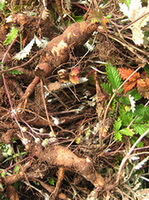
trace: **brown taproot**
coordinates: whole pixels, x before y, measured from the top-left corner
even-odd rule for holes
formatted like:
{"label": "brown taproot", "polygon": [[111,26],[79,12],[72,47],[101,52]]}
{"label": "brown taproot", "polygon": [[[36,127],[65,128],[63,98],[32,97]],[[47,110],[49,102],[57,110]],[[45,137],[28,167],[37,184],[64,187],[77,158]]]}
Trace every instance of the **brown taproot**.
{"label": "brown taproot", "polygon": [[93,163],[90,158],[80,158],[68,149],[65,147],[58,145],[50,145],[48,146],[44,149],[38,145],[34,144],[33,145],[29,144],[26,145],[26,150],[29,151],[34,152],[34,156],[38,157],[39,160],[44,162],[45,161],[47,162],[49,166],[53,166],[62,167],[68,170],[73,171],[81,175],[87,180],[91,182],[94,186],[99,188],[99,190],[102,190],[103,189],[105,185],[105,181],[103,177],[95,170]]}
{"label": "brown taproot", "polygon": [[42,78],[43,78],[51,74],[54,68],[58,66],[67,61],[69,57],[70,49],[75,48],[79,46],[84,44],[89,38],[93,32],[97,29],[99,24],[97,23],[94,24],[86,21],[82,21],[84,22],[77,22],[72,24],[60,35],[51,40],[47,45],[43,51],[43,55],[42,55],[39,63],[36,68],[35,73],[36,75],[32,82],[29,84],[26,90],[21,99],[21,101],[18,107],[22,107],[22,103],[24,103],[27,98],[31,95],[34,90],[35,87],[38,83],[41,77],[39,79],[38,75],[38,71],[42,71]]}

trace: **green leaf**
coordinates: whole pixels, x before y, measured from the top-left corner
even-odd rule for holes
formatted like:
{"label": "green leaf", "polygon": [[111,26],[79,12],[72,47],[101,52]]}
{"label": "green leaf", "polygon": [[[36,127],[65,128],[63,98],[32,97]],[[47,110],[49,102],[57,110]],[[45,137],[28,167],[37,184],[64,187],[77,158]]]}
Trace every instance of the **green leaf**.
{"label": "green leaf", "polygon": [[76,23],[77,22],[82,22],[83,20],[83,16],[76,16],[74,15],[72,16]]}
{"label": "green leaf", "polygon": [[105,17],[106,18],[108,19],[112,17],[112,15],[110,14]]}
{"label": "green leaf", "polygon": [[108,94],[112,94],[112,89],[111,85],[110,85],[106,83],[102,83],[101,86]]}
{"label": "green leaf", "polygon": [[118,132],[120,133],[127,136],[133,136],[135,133],[132,129],[126,128],[122,129]]}
{"label": "green leaf", "polygon": [[[124,108],[120,108],[119,112],[120,116],[120,118],[122,121],[123,126],[128,126],[132,121],[134,117],[133,113],[129,111],[127,111],[127,107],[125,106]],[[128,108],[130,109],[129,106]]]}
{"label": "green leaf", "polygon": [[124,105],[130,105],[130,101],[128,97],[122,97],[118,99],[120,100],[120,102]]}
{"label": "green leaf", "polygon": [[147,64],[144,68],[144,69],[149,76],[149,64]]}
{"label": "green leaf", "polygon": [[13,27],[12,27],[10,32],[7,36],[6,40],[4,42],[5,45],[8,45],[13,42],[16,37],[18,36],[18,31],[19,33],[18,29],[17,29]]}
{"label": "green leaf", "polygon": [[13,170],[13,171],[15,174],[19,173],[20,170],[20,166],[18,165],[16,165]]}
{"label": "green leaf", "polygon": [[138,116],[136,120],[135,119],[135,123],[141,123],[149,121],[149,106],[146,106],[146,108],[143,104],[139,104],[141,105],[136,106],[136,109],[134,113],[134,116]]}
{"label": "green leaf", "polygon": [[120,127],[121,129],[122,123],[122,122],[120,118],[118,118],[114,123],[114,130],[115,132],[119,131]]}
{"label": "green leaf", "polygon": [[2,178],[5,178],[6,172],[2,172],[1,175]]}
{"label": "green leaf", "polygon": [[130,5],[131,1],[132,0],[121,0],[121,3],[125,3],[128,7]]}
{"label": "green leaf", "polygon": [[110,63],[106,65],[106,71],[108,78],[110,85],[111,83],[112,89],[118,89],[120,86],[122,82],[121,83],[121,79],[118,71],[116,68],[117,67],[115,67]]}
{"label": "green leaf", "polygon": [[149,124],[147,123],[143,123],[145,124],[134,124],[131,126],[135,131],[136,133],[141,135],[146,131],[149,129]]}
{"label": "green leaf", "polygon": [[23,74],[23,72],[15,69],[12,70],[7,72],[7,73],[15,75],[19,75]]}
{"label": "green leaf", "polygon": [[122,134],[118,131],[119,132],[115,132],[114,135],[114,139],[120,141],[122,141]]}
{"label": "green leaf", "polygon": [[[130,137],[130,141],[132,145],[137,141],[138,137],[134,136],[131,138]],[[144,147],[144,143],[141,141],[135,146],[139,148],[140,147]]]}
{"label": "green leaf", "polygon": [[[126,94],[133,96],[131,97],[134,97],[134,101],[137,101],[141,99],[143,97],[138,93],[137,89],[134,89],[130,91]],[[123,96],[119,98],[120,102],[124,104],[125,105],[130,105],[130,101],[127,95],[126,97],[124,96]]]}
{"label": "green leaf", "polygon": [[54,185],[55,184],[54,179],[50,178],[49,177],[48,181],[50,185]]}
{"label": "green leaf", "polygon": [[5,6],[5,2],[0,2],[0,10],[4,10],[3,9]]}
{"label": "green leaf", "polygon": [[134,97],[134,100],[137,101],[141,99],[142,97],[138,92],[136,88],[134,89],[133,89],[127,93]]}

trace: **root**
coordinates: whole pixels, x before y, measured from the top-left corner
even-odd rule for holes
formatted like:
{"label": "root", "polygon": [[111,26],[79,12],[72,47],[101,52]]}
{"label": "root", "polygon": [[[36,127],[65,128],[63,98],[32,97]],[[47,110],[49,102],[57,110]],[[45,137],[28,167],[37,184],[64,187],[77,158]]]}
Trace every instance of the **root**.
{"label": "root", "polygon": [[40,62],[37,67],[35,73],[36,75],[32,82],[30,83],[22,97],[21,102],[18,107],[22,107],[22,105],[26,100],[33,92],[35,87],[39,82],[40,78],[43,78],[51,74],[55,67],[56,67],[67,61],[69,57],[70,50],[71,48],[75,48],[79,46],[84,44],[89,38],[93,32],[94,31],[98,28],[98,24],[97,23],[93,24],[89,22],[84,21],[82,22],[77,22],[69,26],[64,32],[64,33],[59,36],[58,36],[49,42],[44,50],[43,54],[41,58]]}
{"label": "root", "polygon": [[77,156],[75,154],[65,147],[57,145],[56,146],[50,145],[48,146],[44,149],[38,145],[33,145],[29,144],[27,145],[26,146],[27,150],[35,153],[34,155],[41,161],[45,161],[47,162],[49,166],[53,166],[62,167],[71,171],[73,171],[81,175],[87,180],[91,182],[94,186],[100,188],[98,189],[102,190],[105,184],[104,178],[98,173],[96,171],[90,158],[85,158],[87,159],[81,158],[80,158]]}

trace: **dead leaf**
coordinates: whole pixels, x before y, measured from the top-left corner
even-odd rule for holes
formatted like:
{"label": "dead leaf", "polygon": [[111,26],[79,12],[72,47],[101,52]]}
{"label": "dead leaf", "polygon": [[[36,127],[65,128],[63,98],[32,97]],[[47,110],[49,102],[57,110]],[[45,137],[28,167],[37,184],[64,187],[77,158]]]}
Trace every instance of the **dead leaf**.
{"label": "dead leaf", "polygon": [[149,99],[149,77],[147,73],[143,73],[140,79],[137,80],[137,89],[141,96],[143,96],[145,98]]}
{"label": "dead leaf", "polygon": [[48,85],[48,89],[50,92],[58,90],[61,88],[62,83],[61,83],[57,81],[53,83],[49,83]]}
{"label": "dead leaf", "polygon": [[[144,35],[142,30],[140,29],[145,26],[146,26],[148,21],[149,21],[149,13],[148,15],[149,7],[149,0],[148,1],[148,5],[147,7],[143,6],[142,8],[142,4],[141,0],[131,0],[129,7],[125,4],[120,3],[120,9],[124,14],[124,15],[128,16],[129,20],[133,21],[137,20],[129,27],[131,29],[132,33],[132,38],[135,44],[139,45],[143,44],[144,40],[143,42]],[[144,16],[144,17],[141,16],[145,15]],[[138,19],[139,18],[141,19]]]}
{"label": "dead leaf", "polygon": [[144,87],[142,88],[146,87],[146,84],[144,80],[143,79],[139,79],[137,82],[137,87]]}
{"label": "dead leaf", "polygon": [[16,23],[23,26],[27,23],[28,19],[27,15],[20,13],[16,14],[13,14],[6,18],[6,23]]}
{"label": "dead leaf", "polygon": [[129,81],[125,83],[123,87],[123,88],[124,91],[122,92],[126,93],[132,89],[134,89],[132,88],[136,85],[136,81]]}
{"label": "dead leaf", "polygon": [[7,188],[7,194],[9,199],[12,200],[19,200],[19,196],[14,186],[8,185]]}
{"label": "dead leaf", "polygon": [[63,69],[61,69],[57,72],[58,74],[58,80],[62,83],[67,83],[69,80],[69,76],[67,70]]}
{"label": "dead leaf", "polygon": [[[122,79],[125,80],[135,71],[129,68],[125,68],[121,67],[123,68],[118,68],[119,73]],[[130,77],[129,81],[138,81],[136,80],[140,77],[140,73],[136,72],[138,73],[136,73],[132,76]]]}

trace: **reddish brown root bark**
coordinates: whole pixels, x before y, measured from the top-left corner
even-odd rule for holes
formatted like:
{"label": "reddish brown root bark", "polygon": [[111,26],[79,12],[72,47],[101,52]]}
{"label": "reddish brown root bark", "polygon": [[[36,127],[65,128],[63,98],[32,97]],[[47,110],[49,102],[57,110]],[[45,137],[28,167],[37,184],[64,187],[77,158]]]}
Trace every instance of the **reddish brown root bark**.
{"label": "reddish brown root bark", "polygon": [[[64,32],[64,33],[50,41],[47,45],[42,56],[39,64],[36,69],[36,75],[39,75],[38,71],[42,71],[42,77],[46,77],[47,76],[52,72],[55,67],[67,61],[69,57],[69,53],[71,48],[75,48],[79,46],[84,44],[89,38],[93,32],[94,31],[98,28],[98,24],[93,24],[89,22],[85,21],[81,22],[77,22],[69,26]],[[21,104],[17,107],[21,107],[22,103],[23,102],[31,95],[34,90],[35,86],[39,83],[39,78],[40,77],[36,76],[31,83],[30,83],[22,97]]]}
{"label": "reddish brown root bark", "polygon": [[44,149],[38,145],[34,145],[28,144],[26,147],[28,151],[34,152],[34,155],[37,156],[40,161],[46,161],[49,165],[61,167],[68,169],[68,170],[73,171],[81,175],[86,179],[91,182],[94,186],[99,188],[102,190],[105,184],[104,178],[98,173],[96,171],[91,160],[89,158],[83,159],[85,158],[80,158],[77,156],[75,154],[65,147],[57,145],[55,146],[52,145],[48,146]]}

